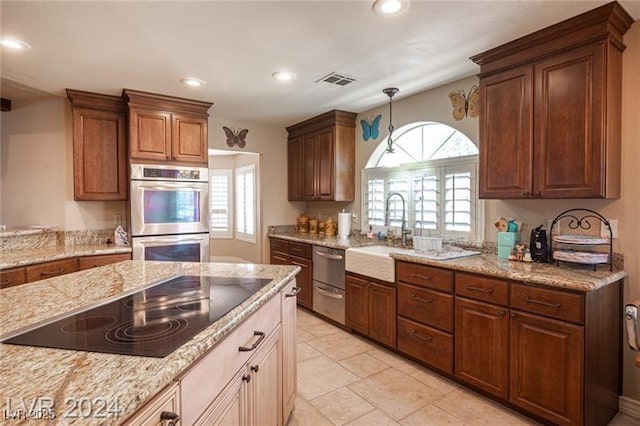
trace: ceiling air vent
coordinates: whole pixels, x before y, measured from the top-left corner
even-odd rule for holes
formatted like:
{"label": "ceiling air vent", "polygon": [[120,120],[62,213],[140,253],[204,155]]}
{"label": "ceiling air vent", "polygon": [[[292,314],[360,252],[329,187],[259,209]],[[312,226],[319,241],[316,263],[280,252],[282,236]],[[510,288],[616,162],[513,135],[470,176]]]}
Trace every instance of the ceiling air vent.
{"label": "ceiling air vent", "polygon": [[356,78],[342,73],[332,72],[322,77],[316,81],[316,83],[322,81],[340,86],[345,86],[352,83],[356,81]]}

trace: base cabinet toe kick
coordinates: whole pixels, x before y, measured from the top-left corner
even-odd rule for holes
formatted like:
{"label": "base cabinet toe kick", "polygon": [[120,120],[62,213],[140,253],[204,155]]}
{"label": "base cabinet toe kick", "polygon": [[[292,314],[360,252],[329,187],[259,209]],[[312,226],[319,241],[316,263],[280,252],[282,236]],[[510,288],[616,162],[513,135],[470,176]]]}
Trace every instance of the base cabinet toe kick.
{"label": "base cabinet toe kick", "polygon": [[296,296],[299,291],[292,280],[277,294],[251,315],[212,349],[193,364],[125,422],[125,426],[218,425],[281,426],[285,424],[293,409],[296,391]]}

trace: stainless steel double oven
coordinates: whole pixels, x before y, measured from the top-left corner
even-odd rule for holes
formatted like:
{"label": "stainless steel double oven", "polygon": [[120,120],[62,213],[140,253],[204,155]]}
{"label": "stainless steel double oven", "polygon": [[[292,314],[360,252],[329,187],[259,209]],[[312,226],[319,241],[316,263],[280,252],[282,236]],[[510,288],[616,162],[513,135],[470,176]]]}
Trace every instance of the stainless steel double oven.
{"label": "stainless steel double oven", "polygon": [[153,260],[209,262],[209,193],[208,168],[203,168],[166,165],[131,164],[131,227],[133,256],[133,260]]}

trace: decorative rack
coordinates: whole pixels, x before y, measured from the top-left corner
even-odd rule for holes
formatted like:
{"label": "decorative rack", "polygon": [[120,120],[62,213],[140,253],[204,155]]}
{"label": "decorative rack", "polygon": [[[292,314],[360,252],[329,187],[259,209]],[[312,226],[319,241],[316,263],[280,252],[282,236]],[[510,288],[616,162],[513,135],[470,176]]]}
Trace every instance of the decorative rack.
{"label": "decorative rack", "polygon": [[[557,265],[562,261],[574,263],[594,265],[593,266],[595,272],[597,264],[608,264],[610,271],[613,269],[613,256],[612,245],[613,235],[611,226],[608,220],[598,213],[593,210],[578,208],[567,210],[561,213],[553,220],[550,231],[549,242],[550,261],[555,260]],[[584,246],[589,245],[608,245],[608,255],[606,263],[603,261],[590,259],[589,256],[594,256],[594,253],[577,251],[571,252],[576,254],[572,257],[570,256],[564,259],[558,259],[554,258],[553,242],[562,244]],[[570,219],[566,226],[572,230],[590,230],[592,226],[590,219],[597,220],[604,226],[608,232],[608,237],[591,236],[583,235],[554,235],[554,229],[562,219]],[[576,212],[583,212],[579,214]]]}

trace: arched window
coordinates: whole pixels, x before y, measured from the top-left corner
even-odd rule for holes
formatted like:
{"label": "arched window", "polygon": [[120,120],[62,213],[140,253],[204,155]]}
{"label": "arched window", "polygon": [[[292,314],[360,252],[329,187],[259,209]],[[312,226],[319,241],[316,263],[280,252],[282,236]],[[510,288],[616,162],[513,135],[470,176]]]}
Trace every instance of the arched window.
{"label": "arched window", "polygon": [[[432,122],[418,122],[404,126],[393,133],[393,143],[394,153],[387,153],[387,141],[385,137],[372,154],[363,173],[363,206],[364,229],[374,226],[384,226],[401,227],[404,218],[406,229],[414,229],[414,235],[440,236],[475,241],[483,237],[478,233],[482,228],[476,185],[478,150],[474,143],[462,133],[445,124]],[[388,198],[393,192],[402,195]]]}

